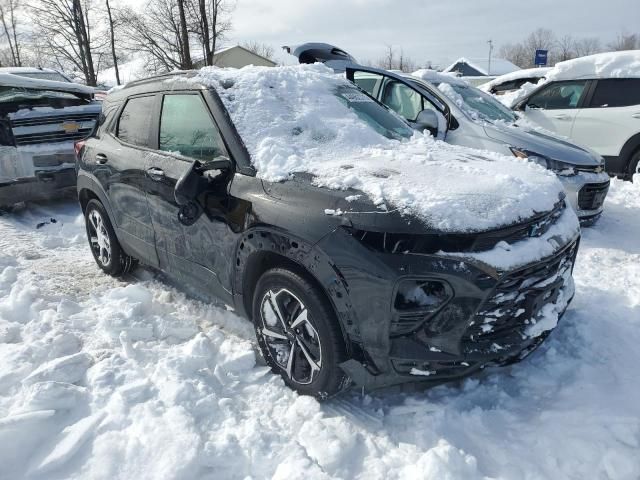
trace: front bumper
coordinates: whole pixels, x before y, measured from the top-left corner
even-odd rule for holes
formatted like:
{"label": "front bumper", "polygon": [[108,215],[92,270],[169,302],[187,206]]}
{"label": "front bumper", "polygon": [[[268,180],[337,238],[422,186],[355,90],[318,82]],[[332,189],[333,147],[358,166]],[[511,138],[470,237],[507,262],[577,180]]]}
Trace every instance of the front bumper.
{"label": "front bumper", "polygon": [[579,172],[578,174],[571,176],[566,176],[558,175],[558,179],[562,182],[567,197],[566,198],[576,213],[582,225],[585,226],[592,224],[600,217],[603,211],[605,198],[608,192],[610,181],[608,174],[604,173]]}
{"label": "front bumper", "polygon": [[76,175],[75,168],[66,168],[58,170],[35,170],[35,176],[31,177],[14,179],[0,180],[0,207],[7,206],[26,201],[45,200],[61,196],[69,192],[75,192],[76,180]]}
{"label": "front bumper", "polygon": [[[408,253],[402,254],[377,253],[369,250],[363,253],[342,243],[341,236],[333,236],[321,247],[336,260],[336,266],[347,289],[352,312],[346,323],[350,326],[350,339],[361,355],[340,365],[356,384],[369,389],[403,383],[422,381],[438,383],[466,376],[488,365],[501,365],[518,361],[536,348],[557,324],[573,297],[574,289],[571,273],[578,248],[579,236],[577,232],[551,254],[523,266],[499,272],[481,261],[468,257],[453,258],[449,255]],[[433,313],[401,316],[394,305],[400,283],[409,280],[424,280],[446,284],[454,294]]]}

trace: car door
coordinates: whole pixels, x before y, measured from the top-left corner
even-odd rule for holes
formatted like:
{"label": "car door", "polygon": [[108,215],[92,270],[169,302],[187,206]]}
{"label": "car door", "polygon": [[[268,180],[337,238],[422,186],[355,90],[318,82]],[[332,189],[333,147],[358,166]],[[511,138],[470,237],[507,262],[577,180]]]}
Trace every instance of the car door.
{"label": "car door", "polygon": [[525,117],[535,123],[546,129],[567,137],[571,138],[572,129],[575,118],[580,108],[587,89],[588,80],[553,81],[532,94],[523,105]]}
{"label": "car door", "polygon": [[155,114],[156,102],[156,95],[143,95],[129,98],[119,112],[118,117],[111,129],[100,141],[91,142],[88,161],[93,163],[95,176],[102,186],[107,196],[113,217],[112,221],[117,231],[119,239],[128,253],[150,265],[157,266],[158,260],[155,251],[154,231],[146,195],[147,183],[146,171],[150,146],[151,124]]}
{"label": "car door", "polygon": [[577,114],[573,126],[572,137],[576,142],[587,146],[604,156],[618,156],[625,142],[634,135],[640,132],[640,79],[599,79],[596,83],[593,93],[584,106]]}
{"label": "car door", "polygon": [[[157,150],[150,155],[147,173],[149,178],[147,194],[155,233],[156,242],[161,268],[190,283],[194,283],[220,298],[224,298],[228,293],[218,278],[221,263],[220,259],[221,245],[228,231],[224,221],[229,181],[223,173],[217,178],[211,178],[204,202],[205,212],[193,225],[185,225],[179,221],[179,208],[174,195],[175,185],[182,175],[190,169],[194,161],[206,162],[221,157],[228,157],[228,153],[216,124],[201,94],[195,91],[166,93],[162,97],[162,106],[158,125]],[[221,214],[218,218],[216,212]]]}

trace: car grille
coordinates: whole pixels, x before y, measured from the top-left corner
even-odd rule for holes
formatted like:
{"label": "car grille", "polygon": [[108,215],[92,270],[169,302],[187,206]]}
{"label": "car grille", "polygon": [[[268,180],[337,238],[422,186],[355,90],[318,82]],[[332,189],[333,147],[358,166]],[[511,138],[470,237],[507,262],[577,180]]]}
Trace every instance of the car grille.
{"label": "car grille", "polygon": [[578,194],[578,206],[580,210],[592,210],[599,209],[603,204],[607,194],[610,184],[609,180],[606,183],[588,184],[582,187]]}
{"label": "car grille", "polygon": [[[80,140],[89,136],[94,128],[97,117],[97,114],[74,114],[50,116],[45,117],[12,119],[11,124],[16,145],[32,145],[44,143],[51,143]],[[63,127],[65,123],[72,123],[77,124],[78,128],[71,130],[65,130]]]}
{"label": "car grille", "polygon": [[532,324],[531,319],[535,319],[545,305],[555,302],[566,282],[566,278],[571,274],[577,251],[577,241],[541,263],[507,274],[499,281],[492,295],[478,310],[472,323],[465,333],[462,341],[469,345],[478,342],[496,342],[499,346],[502,339],[513,338],[515,332],[523,340],[527,338],[525,331],[528,326]]}

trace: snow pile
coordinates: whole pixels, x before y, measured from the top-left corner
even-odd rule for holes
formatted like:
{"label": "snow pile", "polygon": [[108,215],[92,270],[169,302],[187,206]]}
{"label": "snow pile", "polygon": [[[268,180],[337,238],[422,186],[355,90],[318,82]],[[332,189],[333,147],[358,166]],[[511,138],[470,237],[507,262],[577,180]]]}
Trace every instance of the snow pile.
{"label": "snow pile", "polygon": [[551,67],[542,67],[538,68],[533,68],[520,70],[496,77],[496,78],[476,87],[488,93],[495,86],[503,83],[526,78],[539,79],[545,76],[551,69]]}
{"label": "snow pile", "polygon": [[640,50],[628,50],[630,51],[609,52],[596,54],[565,61],[557,63],[547,76],[548,81],[566,80],[588,78],[640,78]]}
{"label": "snow pile", "polygon": [[366,396],[355,390],[323,404],[293,393],[261,363],[254,353],[252,326],[225,310],[200,303],[155,280],[152,272],[140,270],[123,282],[104,275],[95,265],[84,238],[81,214],[75,202],[32,207],[0,218],[0,479],[198,479],[211,478],[398,479],[581,478],[636,479],[640,477],[640,374],[634,366],[640,364],[640,228],[637,212],[640,207],[640,185],[613,180],[600,223],[584,231],[575,271],[576,298],[549,340],[523,362],[508,368],[488,369],[473,378],[425,391],[387,389]]}
{"label": "snow pile", "polygon": [[440,72],[430,69],[420,69],[410,74],[412,76],[431,83],[435,85],[445,82],[446,83],[458,83],[464,85],[468,84],[464,80],[453,73]]}
{"label": "snow pile", "polygon": [[[444,231],[480,230],[512,223],[552,208],[562,188],[553,174],[532,164],[489,152],[483,152],[438,142],[428,135],[415,134],[347,81],[320,64],[280,68],[248,67],[238,70],[233,69],[205,68],[192,80],[216,87],[251,155],[259,177],[269,181],[282,181],[297,172],[313,173],[315,185],[336,189],[355,189],[366,193],[374,203],[384,209],[395,208],[423,219],[431,225]],[[358,107],[393,120],[396,134],[414,136],[403,140],[386,138],[357,115]]]}

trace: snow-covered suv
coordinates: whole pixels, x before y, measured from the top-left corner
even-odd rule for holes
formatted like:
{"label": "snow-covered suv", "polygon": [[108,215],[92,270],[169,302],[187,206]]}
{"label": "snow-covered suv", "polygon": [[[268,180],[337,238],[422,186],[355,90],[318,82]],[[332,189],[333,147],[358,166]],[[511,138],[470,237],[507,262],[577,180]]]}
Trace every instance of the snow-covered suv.
{"label": "snow-covered suv", "polygon": [[607,173],[629,178],[638,171],[640,158],[640,50],[597,54],[559,63],[545,75],[545,80],[513,105],[514,109],[536,124],[567,137],[577,144],[589,147],[604,157]]}
{"label": "snow-covered suv", "polygon": [[74,191],[76,182],[74,142],[89,135],[93,129],[102,106],[93,100],[93,89],[73,83],[30,78],[11,73],[0,73],[0,208],[24,201],[49,198],[65,191]]}
{"label": "snow-covered suv", "polygon": [[326,397],[353,383],[370,388],[416,380],[439,382],[470,374],[487,365],[515,362],[536,347],[556,325],[573,295],[572,268],[578,246],[580,226],[572,209],[565,207],[564,194],[556,176],[537,165],[486,152],[446,144],[414,130],[392,112],[322,64],[290,67],[247,67],[239,70],[210,68],[137,81],[107,96],[99,127],[91,138],[79,144],[78,194],[85,217],[89,244],[98,266],[108,274],[120,275],[140,261],[222,302],[253,321],[260,349],[269,365],[299,392]]}

